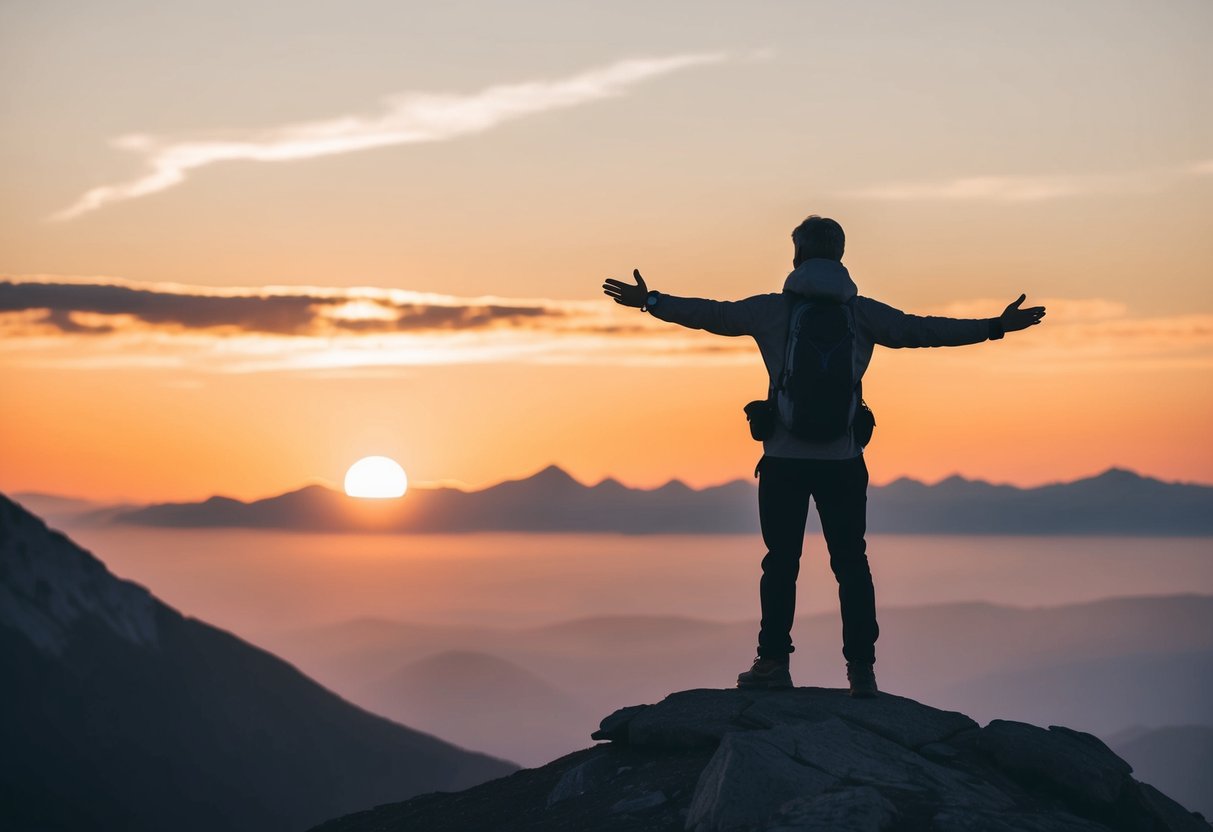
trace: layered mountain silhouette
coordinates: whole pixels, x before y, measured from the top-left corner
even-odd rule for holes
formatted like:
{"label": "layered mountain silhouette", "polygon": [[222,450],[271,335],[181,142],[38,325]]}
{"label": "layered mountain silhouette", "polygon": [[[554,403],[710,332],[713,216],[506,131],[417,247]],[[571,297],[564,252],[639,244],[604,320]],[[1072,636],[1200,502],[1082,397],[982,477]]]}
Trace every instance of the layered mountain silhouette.
{"label": "layered mountain silhouette", "polygon": [[[749,533],[758,531],[755,495],[752,483],[740,480],[695,491],[677,480],[653,490],[631,489],[610,478],[592,486],[583,485],[553,465],[531,477],[469,492],[448,488],[414,488],[400,500],[360,500],[317,484],[252,503],[219,496],[197,503],[164,503],[135,508],[102,508],[81,514],[96,521],[163,527],[241,527],[333,532],[364,531],[449,533],[488,531],[658,533]],[[1027,489],[953,477],[931,486],[906,478],[869,490],[869,531],[889,533],[1213,535],[1213,486],[1163,482],[1120,469],[1111,469],[1096,477]]]}
{"label": "layered mountain silhouette", "polygon": [[433,832],[504,830],[607,832],[741,832],[745,830],[935,830],[939,832],[1133,832],[1210,832],[1210,824],[1158,790],[1134,777],[1131,767],[1094,736],[1067,729],[997,719],[982,727],[964,714],[937,709],[888,693],[874,700],[853,700],[838,689],[799,688],[785,691],[689,690],[669,695],[656,704],[624,707],[604,718],[592,737],[605,743],[457,794],[429,795],[335,819],[316,828],[315,832],[378,832],[391,829],[424,829]]}
{"label": "layered mountain silhouette", "polygon": [[219,629],[181,615],[136,584],[113,577],[100,561],[0,494],[0,807],[0,828],[7,830],[296,830],[337,814],[410,794],[462,788],[515,770],[513,764],[464,750],[359,709],[315,683],[287,663]]}
{"label": "layered mountain silhouette", "polygon": [[1213,726],[1213,649],[1189,652],[1159,650],[1147,653],[1127,653],[1111,656],[1089,657],[1080,653],[1064,661],[1042,662],[1026,668],[999,670],[952,686],[947,692],[948,701],[970,709],[973,714],[1010,714],[1027,721],[1066,720],[1106,738],[1141,719],[1150,719],[1153,725],[1175,720],[1186,720]]}
{"label": "layered mountain silhouette", "polygon": [[527,759],[545,762],[583,744],[584,733],[573,726],[583,725],[591,712],[559,687],[516,663],[485,652],[470,650],[449,650],[425,656],[367,684],[355,700],[376,712],[410,725],[442,726],[442,736],[451,741],[511,759],[525,746]]}
{"label": "layered mountain silhouette", "polygon": [[[415,707],[433,701],[438,680],[473,679],[491,691],[496,720],[482,713],[475,717],[497,745],[476,745],[484,749],[511,748],[510,758],[534,766],[579,747],[587,713],[602,713],[624,702],[651,701],[674,689],[728,686],[753,655],[757,621],[725,622],[662,616],[606,616],[524,628],[445,627],[366,619],[278,634],[265,644],[329,687],[364,707],[443,737],[459,740],[467,719],[451,707]],[[1181,723],[1213,724],[1213,596],[1164,596],[1119,598],[1044,608],[1021,608],[982,603],[958,603],[880,610],[882,633],[878,648],[878,676],[892,690],[982,719],[1007,718],[1039,724],[1065,724],[1108,739],[1135,725],[1148,729]],[[797,684],[831,686],[844,680],[837,611],[797,617],[792,673]],[[516,681],[517,667],[563,696],[539,721],[507,718],[509,714],[533,715],[540,695]],[[398,672],[399,678],[412,680],[385,698],[371,696],[375,686]],[[467,657],[442,663],[467,673],[419,673],[435,656]],[[1153,780],[1160,788],[1171,789],[1170,769]],[[567,707],[566,695],[580,707]]]}

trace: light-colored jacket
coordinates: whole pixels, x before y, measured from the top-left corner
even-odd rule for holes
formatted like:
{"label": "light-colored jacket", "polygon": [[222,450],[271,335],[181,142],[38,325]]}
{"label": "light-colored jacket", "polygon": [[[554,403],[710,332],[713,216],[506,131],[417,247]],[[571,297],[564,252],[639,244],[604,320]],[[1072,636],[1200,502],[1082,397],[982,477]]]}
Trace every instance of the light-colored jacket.
{"label": "light-colored jacket", "polygon": [[[751,336],[755,339],[769,375],[771,388],[775,387],[783,370],[790,313],[793,304],[807,298],[843,303],[855,299],[852,305],[855,335],[853,354],[855,379],[860,379],[870,363],[874,345],[896,348],[959,346],[986,341],[992,333],[992,319],[963,319],[910,315],[873,299],[857,295],[857,288],[844,265],[832,259],[808,259],[788,275],[782,293],[760,294],[736,302],[678,297],[659,293],[658,302],[648,310],[654,317],[687,327],[726,336]],[[848,459],[862,454],[862,447],[855,442],[850,432],[830,442],[811,442],[795,436],[778,422],[773,436],[764,442],[764,453],[769,456],[808,459]]]}

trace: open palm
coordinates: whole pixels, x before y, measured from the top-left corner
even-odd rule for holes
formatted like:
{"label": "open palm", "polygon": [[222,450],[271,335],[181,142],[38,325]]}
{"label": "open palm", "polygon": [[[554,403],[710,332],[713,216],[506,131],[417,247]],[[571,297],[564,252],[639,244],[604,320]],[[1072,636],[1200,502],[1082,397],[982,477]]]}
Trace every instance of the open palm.
{"label": "open palm", "polygon": [[1024,293],[1017,300],[1008,305],[1000,317],[1000,322],[1005,332],[1019,331],[1040,323],[1046,312],[1043,306],[1032,307],[1025,309],[1020,307],[1027,297]]}
{"label": "open palm", "polygon": [[634,285],[610,278],[606,279],[602,287],[605,294],[614,299],[616,303],[629,307],[644,308],[649,292],[645,282],[638,269],[634,269],[633,275],[636,282]]}

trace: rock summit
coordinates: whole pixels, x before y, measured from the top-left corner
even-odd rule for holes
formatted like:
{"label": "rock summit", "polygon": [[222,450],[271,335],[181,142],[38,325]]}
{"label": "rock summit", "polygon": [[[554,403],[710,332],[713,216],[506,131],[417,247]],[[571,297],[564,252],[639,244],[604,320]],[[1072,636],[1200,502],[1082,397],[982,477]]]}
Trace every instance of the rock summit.
{"label": "rock summit", "polygon": [[544,765],[453,794],[436,793],[330,821],[317,829],[326,832],[384,832],[388,830],[598,830],[721,832],[764,830],[768,832],[936,830],[940,832],[1097,832],[1149,830],[1208,832],[1213,827],[1154,788],[1133,778],[1131,767],[1094,736],[1065,728],[996,720],[982,727],[967,716],[885,693],[873,700],[852,700],[841,689],[799,688],[779,691],[691,690],[672,694],[657,704],[625,707],[604,718],[592,737],[602,743]]}

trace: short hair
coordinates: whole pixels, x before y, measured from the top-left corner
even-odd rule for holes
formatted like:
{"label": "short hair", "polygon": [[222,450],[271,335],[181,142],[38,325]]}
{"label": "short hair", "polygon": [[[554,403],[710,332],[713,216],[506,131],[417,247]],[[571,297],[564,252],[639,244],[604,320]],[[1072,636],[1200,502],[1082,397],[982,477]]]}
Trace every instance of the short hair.
{"label": "short hair", "polygon": [[792,231],[792,237],[795,247],[794,266],[798,266],[805,260],[817,258],[831,259],[841,261],[845,246],[845,234],[840,224],[835,220],[815,215],[811,215]]}

